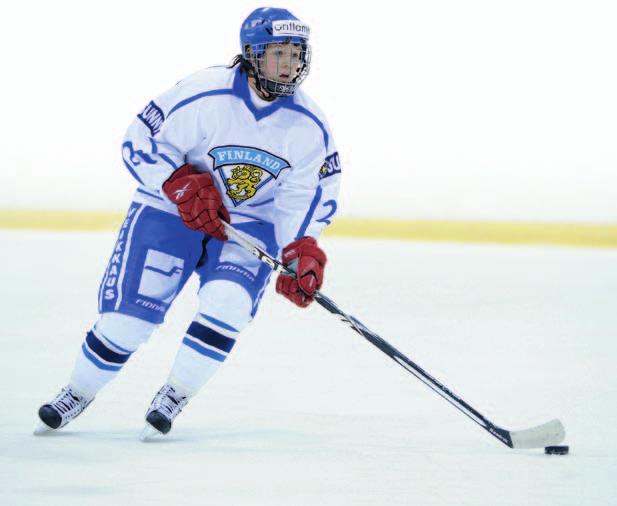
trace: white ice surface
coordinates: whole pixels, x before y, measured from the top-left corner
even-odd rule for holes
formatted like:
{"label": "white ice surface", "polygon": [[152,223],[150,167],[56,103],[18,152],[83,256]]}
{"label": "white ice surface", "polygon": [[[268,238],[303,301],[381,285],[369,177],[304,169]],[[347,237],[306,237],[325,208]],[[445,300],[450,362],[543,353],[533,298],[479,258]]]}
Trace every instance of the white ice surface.
{"label": "white ice surface", "polygon": [[0,232],[0,388],[0,504],[5,505],[346,505],[600,506],[617,504],[617,250],[596,250],[324,239],[330,260],[324,291],[347,310],[412,358],[496,423],[508,429],[520,429],[558,417],[565,423],[570,456],[545,456],[541,450],[514,451],[502,445],[359,336],[317,306],[302,311],[269,292],[253,325],[245,332],[220,372],[177,420],[173,432],[160,442],[145,444],[137,440],[150,399],[164,381],[182,335],[196,308],[194,281],[187,286],[168,315],[167,322],[76,422],[52,437],[32,437],[38,406],[52,397],[65,384],[84,334],[96,317],[97,286],[115,239],[113,234]]}

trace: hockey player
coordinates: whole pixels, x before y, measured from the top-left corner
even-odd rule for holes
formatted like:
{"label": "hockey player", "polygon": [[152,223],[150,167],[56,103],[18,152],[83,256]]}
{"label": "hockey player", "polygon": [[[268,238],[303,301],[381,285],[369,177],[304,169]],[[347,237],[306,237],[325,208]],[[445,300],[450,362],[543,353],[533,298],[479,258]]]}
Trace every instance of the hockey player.
{"label": "hockey player", "polygon": [[38,412],[42,423],[37,432],[64,427],[90,404],[99,390],[114,377],[163,320],[170,305],[193,272],[200,277],[199,308],[185,334],[167,380],[147,409],[144,436],[169,433],[173,420],[226,359],[241,332],[254,317],[270,276],[270,269],[226,237],[222,219],[229,222],[297,272],[295,277],[279,275],[275,290],[302,308],[310,305],[314,292],[322,286],[326,257],[316,240],[336,211],[340,172],[339,157],[323,113],[298,87],[310,72],[309,27],[285,9],[259,8],[249,15],[240,29],[241,52],[229,67],[221,66],[198,71],[146,105],[130,125],[122,146],[123,163],[139,183],[99,289],[99,318],[86,335],[67,386]]}

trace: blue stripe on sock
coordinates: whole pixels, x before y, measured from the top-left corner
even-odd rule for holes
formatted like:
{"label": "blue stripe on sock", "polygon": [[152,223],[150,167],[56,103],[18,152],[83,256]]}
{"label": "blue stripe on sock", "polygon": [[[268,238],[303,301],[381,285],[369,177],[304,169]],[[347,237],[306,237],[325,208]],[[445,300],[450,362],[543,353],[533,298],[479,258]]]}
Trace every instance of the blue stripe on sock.
{"label": "blue stripe on sock", "polygon": [[224,361],[226,357],[214,351],[204,347],[193,341],[188,339],[185,337],[182,342],[185,345],[191,348],[201,354],[209,357],[220,362]]}
{"label": "blue stripe on sock", "polygon": [[230,325],[229,325],[222,321],[210,316],[203,313],[199,314],[205,319],[215,324],[220,327],[233,332],[239,332],[237,329]]}
{"label": "blue stripe on sock", "polygon": [[211,346],[226,352],[230,352],[235,343],[235,339],[224,336],[216,331],[197,322],[193,321],[189,327],[187,334]]}
{"label": "blue stripe on sock", "polygon": [[87,359],[91,361],[96,367],[103,370],[112,371],[116,372],[120,370],[123,366],[114,366],[106,364],[97,359],[88,349],[84,343],[82,346],[82,350]]}
{"label": "blue stripe on sock", "polygon": [[108,362],[112,362],[118,364],[124,364],[129,358],[131,354],[121,354],[114,351],[107,347],[101,340],[96,337],[91,330],[87,335],[85,340],[90,350],[100,358]]}

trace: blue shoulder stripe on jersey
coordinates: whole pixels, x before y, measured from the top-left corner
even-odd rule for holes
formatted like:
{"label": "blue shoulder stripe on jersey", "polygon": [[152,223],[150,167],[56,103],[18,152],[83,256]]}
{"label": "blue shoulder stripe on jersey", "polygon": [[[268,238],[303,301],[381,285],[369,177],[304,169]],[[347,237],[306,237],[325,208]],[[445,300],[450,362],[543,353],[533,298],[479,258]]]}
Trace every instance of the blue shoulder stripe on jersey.
{"label": "blue shoulder stripe on jersey", "polygon": [[174,112],[183,107],[191,103],[204,97],[210,96],[225,95],[232,95],[233,93],[231,89],[216,89],[203,92],[188,98],[181,101],[172,108],[167,115],[168,119]]}
{"label": "blue shoulder stripe on jersey", "polygon": [[306,108],[293,102],[284,106],[287,108],[296,111],[307,116],[316,123],[319,128],[321,129],[323,137],[326,150],[328,149],[329,140],[329,136],[327,131],[323,123],[316,115]]}
{"label": "blue shoulder stripe on jersey", "polygon": [[309,225],[312,219],[317,206],[321,198],[322,194],[322,190],[321,186],[318,186],[306,216],[297,234],[295,240],[299,239],[305,235]]}

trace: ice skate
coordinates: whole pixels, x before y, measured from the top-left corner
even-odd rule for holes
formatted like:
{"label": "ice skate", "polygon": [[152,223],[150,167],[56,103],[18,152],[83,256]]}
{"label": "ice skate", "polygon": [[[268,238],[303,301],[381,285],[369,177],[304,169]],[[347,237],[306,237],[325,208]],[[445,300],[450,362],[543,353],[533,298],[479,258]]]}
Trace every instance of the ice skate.
{"label": "ice skate", "polygon": [[177,415],[181,412],[188,402],[188,398],[177,393],[174,388],[166,383],[155,396],[146,414],[146,425],[140,436],[141,441],[148,441],[166,434],[171,430],[173,421]]}
{"label": "ice skate", "polygon": [[84,411],[85,408],[91,403],[93,399],[87,399],[83,396],[79,394],[69,386],[65,386],[61,391],[50,403],[42,405],[38,412],[40,421],[34,431],[35,435],[45,434],[44,433],[62,428]]}

